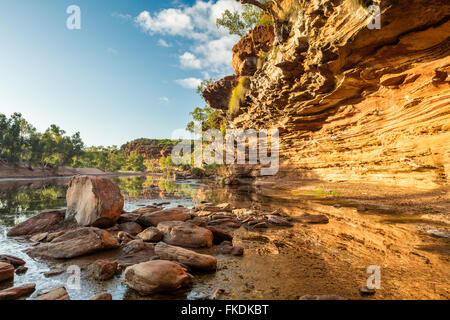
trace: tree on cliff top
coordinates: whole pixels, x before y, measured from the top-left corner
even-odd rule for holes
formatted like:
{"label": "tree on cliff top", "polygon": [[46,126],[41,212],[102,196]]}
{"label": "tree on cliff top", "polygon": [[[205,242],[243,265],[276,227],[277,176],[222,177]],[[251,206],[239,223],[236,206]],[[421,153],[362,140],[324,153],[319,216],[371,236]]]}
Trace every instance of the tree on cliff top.
{"label": "tree on cliff top", "polygon": [[243,5],[243,11],[240,15],[238,11],[231,12],[227,9],[222,15],[222,17],[216,20],[216,24],[217,28],[223,27],[227,29],[231,35],[235,34],[243,37],[252,29],[259,23],[264,15],[264,11],[263,11],[257,7],[249,5]]}
{"label": "tree on cliff top", "polygon": [[[275,45],[282,43],[286,40],[289,34],[286,28],[286,25],[277,12],[282,12],[283,10],[279,1],[277,0],[235,0],[245,5],[251,5],[256,7],[271,17],[273,22],[275,37]],[[275,10],[274,8],[275,7],[279,10]]]}

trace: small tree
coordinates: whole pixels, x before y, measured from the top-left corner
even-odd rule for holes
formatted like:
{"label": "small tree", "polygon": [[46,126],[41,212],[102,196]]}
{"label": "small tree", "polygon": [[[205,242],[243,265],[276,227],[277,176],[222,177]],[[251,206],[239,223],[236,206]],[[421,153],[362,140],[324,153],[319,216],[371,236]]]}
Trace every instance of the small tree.
{"label": "small tree", "polygon": [[286,40],[289,34],[286,28],[286,25],[275,10],[274,11],[274,6],[276,6],[280,12],[283,10],[279,1],[277,0],[235,0],[245,5],[250,5],[254,6],[258,8],[262,11],[271,16],[274,25],[275,41],[275,45],[282,43]]}
{"label": "small tree", "polygon": [[243,11],[240,15],[238,11],[231,12],[227,9],[222,15],[222,17],[216,20],[216,24],[217,28],[223,27],[227,29],[231,35],[235,34],[243,37],[252,29],[256,26],[264,15],[264,11],[263,11],[257,7],[250,5],[243,5]]}

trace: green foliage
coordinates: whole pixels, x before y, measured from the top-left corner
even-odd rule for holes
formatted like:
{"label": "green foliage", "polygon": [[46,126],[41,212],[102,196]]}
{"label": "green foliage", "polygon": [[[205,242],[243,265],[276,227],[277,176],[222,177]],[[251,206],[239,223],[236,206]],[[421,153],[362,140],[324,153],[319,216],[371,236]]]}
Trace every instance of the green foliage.
{"label": "green foliage", "polygon": [[142,154],[135,152],[131,152],[129,156],[127,157],[125,165],[122,168],[122,170],[129,171],[145,171],[146,168],[144,164],[144,158]]}
{"label": "green foliage", "polygon": [[242,38],[244,36],[259,23],[261,19],[264,15],[263,11],[257,7],[250,5],[243,5],[243,11],[240,15],[238,11],[231,12],[227,9],[222,15],[222,17],[216,20],[216,24],[217,28],[223,27],[228,29],[230,35],[234,34],[238,35]]}
{"label": "green foliage", "polygon": [[211,129],[220,129],[220,123],[221,117],[219,111],[215,110],[207,105],[202,108],[198,107],[194,109],[195,110],[189,114],[192,116],[193,121],[189,122],[186,128],[188,132],[194,133],[196,124],[202,124],[202,132]]}
{"label": "green foliage", "polygon": [[197,87],[196,91],[201,97],[203,92],[208,86],[209,86],[213,84],[216,80],[212,78],[204,80],[203,79],[198,87]]}
{"label": "green foliage", "polygon": [[72,137],[66,136],[66,132],[55,125],[51,125],[43,134],[37,132],[35,128],[24,119],[20,113],[15,113],[8,119],[4,114],[0,114],[0,158],[5,161],[12,164],[17,164],[20,162],[26,162],[33,165],[39,165],[56,167],[71,164],[73,158],[81,156],[83,151],[84,145],[79,133],[74,134]]}
{"label": "green foliage", "polygon": [[173,172],[176,167],[177,166],[173,163],[171,155],[166,157],[161,157],[160,160],[160,166],[162,171],[165,172]]}
{"label": "green foliage", "polygon": [[[37,165],[55,168],[62,166],[69,166],[81,168],[97,168],[108,171],[128,170],[139,171],[145,170],[143,155],[132,153],[127,157],[123,150],[119,150],[116,146],[108,147],[92,147],[86,149],[79,132],[71,136],[67,136],[65,131],[56,125],[52,125],[43,133],[37,132],[35,128],[24,119],[21,114],[15,113],[9,118],[0,113],[0,159],[11,164],[27,163],[30,165]],[[161,143],[175,143],[170,140],[157,140]]]}
{"label": "green foliage", "polygon": [[228,113],[231,115],[235,115],[239,112],[240,106],[242,102],[246,92],[246,83],[248,79],[248,77],[244,76],[239,79],[239,83],[238,84],[233,90],[230,99],[228,107]]}

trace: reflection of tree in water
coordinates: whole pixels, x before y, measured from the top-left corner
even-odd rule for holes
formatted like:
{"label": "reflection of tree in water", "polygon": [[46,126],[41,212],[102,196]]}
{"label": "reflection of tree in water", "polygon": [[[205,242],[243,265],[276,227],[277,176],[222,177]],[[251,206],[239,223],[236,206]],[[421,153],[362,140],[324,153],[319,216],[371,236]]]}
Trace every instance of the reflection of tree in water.
{"label": "reflection of tree in water", "polygon": [[118,177],[111,180],[117,183],[124,196],[126,199],[137,198],[164,198],[168,197],[175,198],[179,198],[192,197],[194,190],[191,185],[176,183],[174,176],[141,176],[137,177]]}
{"label": "reflection of tree in water", "polygon": [[30,186],[25,186],[15,187],[5,190],[0,191],[0,223],[4,223],[9,224],[9,220],[14,218],[14,214],[30,213],[30,215],[40,211],[64,207],[66,205],[65,194],[68,186],[60,185],[43,184],[38,186],[34,185]]}

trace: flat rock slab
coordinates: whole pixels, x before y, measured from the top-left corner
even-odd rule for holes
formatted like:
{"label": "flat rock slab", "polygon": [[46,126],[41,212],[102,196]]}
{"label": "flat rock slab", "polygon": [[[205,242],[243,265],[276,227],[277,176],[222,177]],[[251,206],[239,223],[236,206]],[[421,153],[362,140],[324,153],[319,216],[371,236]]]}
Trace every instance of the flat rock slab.
{"label": "flat rock slab", "polygon": [[63,287],[59,287],[48,291],[49,292],[43,294],[36,298],[36,300],[56,301],[59,300],[70,300],[69,294],[68,294],[67,290]]}
{"label": "flat rock slab", "polygon": [[24,260],[14,256],[8,255],[0,255],[0,262],[8,263],[13,265],[16,268],[25,265],[26,263]]}
{"label": "flat rock slab", "polygon": [[160,292],[167,292],[174,291],[187,286],[192,282],[193,276],[186,272],[186,270],[178,264],[170,261],[159,260],[155,260],[134,265],[126,268],[125,272],[124,283],[141,294],[142,295],[149,295]]}
{"label": "flat rock slab", "polygon": [[170,209],[161,210],[148,213],[141,215],[137,221],[140,225],[146,228],[152,226],[158,226],[159,223],[169,221],[186,221],[192,218],[190,209],[184,208],[172,208]]}
{"label": "flat rock slab", "polygon": [[112,299],[112,295],[108,293],[101,293],[99,294],[98,294],[89,299],[89,300],[106,301],[111,301]]}
{"label": "flat rock slab", "polygon": [[14,279],[14,267],[12,264],[8,263],[0,262],[0,282],[12,279]]}
{"label": "flat rock slab", "polygon": [[56,238],[50,243],[44,243],[31,249],[24,251],[32,257],[37,257],[59,259],[68,259],[89,254],[108,249],[118,248],[120,245],[116,238],[114,238],[109,232],[96,228],[90,227],[88,228],[81,228],[66,232],[66,233],[61,236]]}
{"label": "flat rock slab", "polygon": [[66,194],[67,206],[66,218],[74,218],[80,226],[91,226],[104,227],[112,225],[116,223],[123,211],[124,199],[117,184],[106,178],[86,176],[75,176],[70,181],[68,190]]}
{"label": "flat rock slab", "polygon": [[158,228],[163,234],[163,241],[168,244],[172,245],[185,247],[192,248],[208,248],[212,247],[213,243],[213,235],[211,231],[207,229],[198,226],[190,222],[170,221],[158,223]]}
{"label": "flat rock slab", "polygon": [[316,215],[308,214],[304,214],[300,216],[293,217],[292,220],[297,222],[313,224],[328,224],[329,222],[329,218],[324,215]]}
{"label": "flat rock slab", "polygon": [[127,222],[125,223],[119,224],[118,227],[119,230],[122,231],[126,232],[132,235],[136,235],[141,232],[142,232],[142,228],[138,223],[134,222]]}
{"label": "flat rock slab", "polygon": [[120,224],[123,223],[132,222],[136,222],[138,219],[142,214],[140,213],[122,213],[119,218],[117,222]]}
{"label": "flat rock slab", "polygon": [[348,300],[343,297],[336,295],[307,295],[300,297],[299,300]]}
{"label": "flat rock slab", "polygon": [[65,216],[65,210],[60,210],[58,211],[45,211],[19,224],[10,230],[7,235],[10,237],[24,236],[37,234],[46,232],[50,230],[56,225],[63,221]]}
{"label": "flat rock slab", "polygon": [[0,300],[16,300],[23,297],[26,297],[32,294],[35,290],[36,285],[34,284],[28,284],[21,286],[7,289],[0,291]]}
{"label": "flat rock slab", "polygon": [[172,246],[162,242],[159,242],[155,247],[155,252],[161,259],[166,260],[176,261],[188,267],[201,270],[208,271],[215,271],[217,268],[217,259],[209,255],[200,254],[190,250],[175,246]]}

